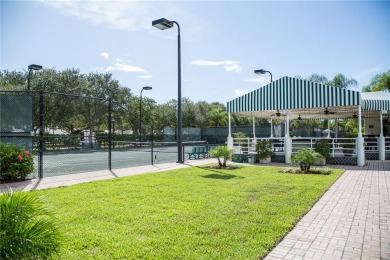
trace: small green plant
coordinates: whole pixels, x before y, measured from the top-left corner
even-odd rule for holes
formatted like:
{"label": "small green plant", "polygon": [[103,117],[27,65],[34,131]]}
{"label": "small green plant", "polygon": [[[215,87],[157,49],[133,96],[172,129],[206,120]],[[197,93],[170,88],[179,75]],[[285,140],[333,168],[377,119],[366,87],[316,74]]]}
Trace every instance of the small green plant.
{"label": "small green plant", "polygon": [[325,158],[329,158],[330,154],[329,140],[325,140],[324,139],[320,140],[317,140],[314,145],[314,150],[320,154]]}
{"label": "small green plant", "polygon": [[[234,151],[233,149],[228,149],[228,147],[226,146],[217,146],[215,149],[211,150],[210,151],[210,157],[213,158],[217,158],[218,160],[219,169],[220,168],[226,168],[226,163],[228,159],[230,159]],[[221,162],[221,158],[223,159]]]}
{"label": "small green plant", "polygon": [[0,196],[0,259],[47,259],[52,257],[59,249],[61,237],[58,227],[55,224],[54,218],[35,193],[29,192],[15,192],[9,190]]}
{"label": "small green plant", "polygon": [[322,158],[322,155],[310,149],[306,148],[300,150],[295,154],[293,155],[291,159],[291,163],[299,165],[302,172],[307,173],[309,172],[311,165],[313,165],[318,159]]}
{"label": "small green plant", "polygon": [[0,180],[10,180],[25,179],[27,175],[31,174],[34,170],[33,165],[33,156],[31,152],[15,145],[2,143],[0,141]]}
{"label": "small green plant", "polygon": [[256,151],[258,159],[263,159],[273,155],[272,148],[272,142],[269,140],[260,140],[260,141],[256,143]]}

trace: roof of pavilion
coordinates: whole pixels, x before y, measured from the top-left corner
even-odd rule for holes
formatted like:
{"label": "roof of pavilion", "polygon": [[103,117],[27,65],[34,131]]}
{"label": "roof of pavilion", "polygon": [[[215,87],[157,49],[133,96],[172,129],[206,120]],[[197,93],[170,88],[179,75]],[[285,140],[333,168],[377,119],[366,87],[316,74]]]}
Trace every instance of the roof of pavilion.
{"label": "roof of pavilion", "polygon": [[[390,110],[390,94],[385,92],[387,99],[384,97],[383,92],[360,93],[361,92],[326,85],[319,83],[285,76],[258,89],[232,100],[227,103],[227,111],[233,113],[246,116],[252,116],[262,118],[279,118],[290,114],[290,119],[295,119],[299,117],[303,119],[324,119],[347,118],[353,118],[358,112],[358,107],[361,103],[363,117],[379,117],[379,110]],[[377,93],[376,95],[370,93]]]}

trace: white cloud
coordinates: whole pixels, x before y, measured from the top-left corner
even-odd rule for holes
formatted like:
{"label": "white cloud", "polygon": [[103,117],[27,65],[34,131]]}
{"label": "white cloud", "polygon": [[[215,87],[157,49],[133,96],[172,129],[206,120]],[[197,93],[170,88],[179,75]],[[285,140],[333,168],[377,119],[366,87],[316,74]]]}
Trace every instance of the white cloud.
{"label": "white cloud", "polygon": [[248,90],[246,89],[236,89],[235,92],[235,96],[238,97],[244,95],[248,93]]}
{"label": "white cloud", "polygon": [[113,63],[112,66],[108,66],[106,69],[106,71],[115,71],[132,72],[146,72],[146,70],[140,67],[129,65],[121,63]]}
{"label": "white cloud", "polygon": [[201,59],[197,60],[195,60],[190,63],[194,65],[205,66],[217,66],[221,67],[226,70],[224,71],[231,72],[240,72],[242,69],[240,65],[240,62],[236,61],[208,61]]}
{"label": "white cloud", "polygon": [[[179,2],[174,4],[167,4],[163,1],[147,1],[111,0],[40,0],[39,3],[50,8],[56,9],[65,16],[75,17],[81,20],[91,22],[98,25],[107,25],[112,28],[120,30],[124,29],[133,31],[146,30],[155,31],[156,29],[151,26],[151,21],[160,17],[155,14],[163,14],[167,17],[185,17],[186,20],[191,20],[194,28],[202,24],[201,19],[192,19],[195,17],[190,13],[182,8]],[[195,20],[197,24],[193,24]]]}
{"label": "white cloud", "polygon": [[109,57],[109,53],[105,52],[103,52],[99,55],[106,59],[110,58]]}
{"label": "white cloud", "polygon": [[142,76],[138,76],[138,78],[146,79],[151,78],[152,78],[152,75],[140,75]]}
{"label": "white cloud", "polygon": [[270,83],[270,79],[265,77],[259,76],[261,77],[257,77],[245,80],[243,81],[249,82],[253,82],[258,83],[262,86],[266,85],[266,84]]}

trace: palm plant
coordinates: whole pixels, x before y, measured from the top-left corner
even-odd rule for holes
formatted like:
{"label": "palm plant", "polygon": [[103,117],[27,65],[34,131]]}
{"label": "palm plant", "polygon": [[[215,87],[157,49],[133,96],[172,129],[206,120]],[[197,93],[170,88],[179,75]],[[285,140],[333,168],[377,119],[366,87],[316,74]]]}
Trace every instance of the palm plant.
{"label": "palm plant", "polygon": [[29,192],[15,192],[9,190],[0,196],[0,259],[44,259],[51,258],[59,249],[61,237],[59,230],[55,223],[54,218],[35,193]]}
{"label": "palm plant", "polygon": [[299,150],[297,153],[292,156],[291,161],[294,164],[298,164],[300,167],[301,171],[305,172],[303,173],[308,173],[310,169],[311,165],[313,165],[318,159],[322,158],[322,155],[310,149],[306,148]]}
{"label": "palm plant", "polygon": [[[228,159],[230,159],[234,151],[232,149],[228,149],[228,147],[226,146],[218,146],[214,149],[210,150],[210,157],[213,158],[217,158],[218,160],[219,169],[220,168],[226,168],[226,163]],[[221,157],[224,160],[222,161],[221,162]]]}

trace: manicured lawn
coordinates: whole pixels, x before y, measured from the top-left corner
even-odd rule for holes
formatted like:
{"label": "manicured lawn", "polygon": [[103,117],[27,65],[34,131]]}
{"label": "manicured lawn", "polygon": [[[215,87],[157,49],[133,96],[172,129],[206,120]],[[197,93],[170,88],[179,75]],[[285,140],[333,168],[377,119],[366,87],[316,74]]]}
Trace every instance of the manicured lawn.
{"label": "manicured lawn", "polygon": [[342,174],[343,170],[335,170],[329,175],[314,175],[279,173],[279,168],[269,167],[243,167],[231,170],[221,170],[197,167],[135,176],[47,190],[37,191],[53,209],[59,219],[60,226],[66,240],[58,259],[218,259],[256,259],[265,255],[295,224],[302,217],[333,182]]}

